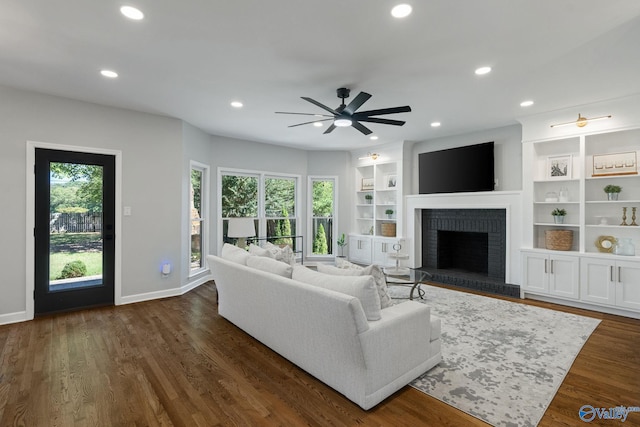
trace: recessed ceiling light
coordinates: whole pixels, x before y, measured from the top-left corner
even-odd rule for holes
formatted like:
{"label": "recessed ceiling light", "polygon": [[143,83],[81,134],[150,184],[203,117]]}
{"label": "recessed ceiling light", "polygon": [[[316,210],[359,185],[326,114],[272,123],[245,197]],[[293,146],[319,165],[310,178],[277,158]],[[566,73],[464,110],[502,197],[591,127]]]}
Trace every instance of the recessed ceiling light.
{"label": "recessed ceiling light", "polygon": [[432,122],[431,125],[431,127],[440,127],[441,125],[441,123],[439,122]]}
{"label": "recessed ceiling light", "polygon": [[406,17],[412,13],[412,6],[408,4],[401,4],[394,6],[391,11],[392,16],[396,18],[402,18]]}
{"label": "recessed ceiling light", "polygon": [[478,68],[475,70],[475,74],[477,75],[481,75],[488,74],[490,71],[491,73],[491,67],[487,66],[483,66],[483,67]]}
{"label": "recessed ceiling light", "polygon": [[144,14],[138,9],[134,7],[130,6],[123,6],[120,8],[120,12],[126,17],[133,20],[141,20],[144,18]]}
{"label": "recessed ceiling light", "polygon": [[527,100],[520,103],[521,108],[522,107],[526,107],[530,106],[534,104],[534,101],[530,100]]}
{"label": "recessed ceiling light", "polygon": [[321,127],[324,125],[320,122],[315,122],[314,121],[313,126],[317,127]]}
{"label": "recessed ceiling light", "polygon": [[378,140],[378,136],[374,135],[372,135],[371,137],[370,135],[370,140]]}
{"label": "recessed ceiling light", "polygon": [[118,73],[114,71],[105,69],[100,71],[101,75],[108,78],[116,78],[118,77]]}
{"label": "recessed ceiling light", "polygon": [[243,103],[238,101],[233,101],[229,104],[233,107],[236,108],[241,108],[243,107]]}

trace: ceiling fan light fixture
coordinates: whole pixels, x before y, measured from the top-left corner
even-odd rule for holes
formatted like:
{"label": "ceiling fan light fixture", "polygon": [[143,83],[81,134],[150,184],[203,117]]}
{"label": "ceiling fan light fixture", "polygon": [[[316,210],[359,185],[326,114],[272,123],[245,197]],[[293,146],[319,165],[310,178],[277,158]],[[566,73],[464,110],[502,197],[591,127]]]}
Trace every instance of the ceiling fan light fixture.
{"label": "ceiling fan light fixture", "polygon": [[338,118],[334,120],[334,125],[338,127],[347,127],[352,125],[352,120],[342,117],[344,118]]}

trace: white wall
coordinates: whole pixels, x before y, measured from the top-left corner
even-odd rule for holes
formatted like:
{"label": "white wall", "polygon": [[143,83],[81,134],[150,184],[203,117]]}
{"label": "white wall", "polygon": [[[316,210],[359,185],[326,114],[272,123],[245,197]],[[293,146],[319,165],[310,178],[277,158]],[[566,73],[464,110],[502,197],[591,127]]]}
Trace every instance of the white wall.
{"label": "white wall", "polygon": [[1,199],[0,222],[2,229],[0,244],[0,320],[22,320],[26,306],[26,219],[33,212],[26,212],[26,142],[30,141],[118,150],[122,151],[122,205],[132,207],[132,216],[123,217],[121,242],[122,246],[122,297],[125,302],[142,294],[153,293],[180,287],[179,273],[162,279],[159,268],[162,261],[170,261],[178,272],[181,267],[180,241],[181,197],[181,164],[175,160],[181,158],[182,125],[179,120],[114,108],[0,86],[0,195]]}
{"label": "white wall", "polygon": [[497,191],[513,191],[522,189],[522,173],[521,169],[522,153],[522,133],[520,124],[466,134],[433,139],[415,143],[413,147],[412,164],[411,163],[412,175],[411,183],[408,188],[409,194],[419,194],[419,179],[418,158],[420,153],[428,152],[494,141],[495,176],[498,181]]}

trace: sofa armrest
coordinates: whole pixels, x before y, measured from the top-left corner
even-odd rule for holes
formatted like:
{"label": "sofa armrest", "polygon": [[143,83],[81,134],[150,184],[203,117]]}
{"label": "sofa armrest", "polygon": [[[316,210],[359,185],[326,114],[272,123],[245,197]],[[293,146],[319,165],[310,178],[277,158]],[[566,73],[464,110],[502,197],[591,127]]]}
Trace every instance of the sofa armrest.
{"label": "sofa armrest", "polygon": [[432,355],[430,344],[431,333],[430,308],[423,304],[411,300],[382,310],[382,320],[369,322],[370,329],[360,334],[368,377],[367,382],[367,390],[376,390],[392,382],[409,371],[419,366],[429,359]]}

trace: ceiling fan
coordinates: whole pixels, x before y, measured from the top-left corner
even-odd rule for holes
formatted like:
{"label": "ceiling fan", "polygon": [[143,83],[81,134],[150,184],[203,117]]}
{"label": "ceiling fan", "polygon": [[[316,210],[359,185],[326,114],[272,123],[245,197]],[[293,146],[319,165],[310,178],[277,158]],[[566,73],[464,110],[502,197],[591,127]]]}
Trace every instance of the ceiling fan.
{"label": "ceiling fan", "polygon": [[356,110],[362,106],[372,95],[364,92],[361,92],[346,106],[344,100],[349,97],[350,89],[340,87],[337,91],[337,96],[342,100],[341,105],[334,109],[328,107],[317,101],[308,97],[300,97],[332,114],[297,113],[293,112],[276,112],[276,114],[287,114],[304,115],[320,117],[327,117],[293,125],[287,127],[293,127],[322,122],[327,121],[334,121],[324,133],[325,134],[331,133],[336,127],[345,127],[352,126],[365,135],[369,135],[373,132],[359,122],[365,122],[382,124],[400,126],[404,125],[405,121],[396,120],[374,117],[373,116],[410,112],[411,110],[410,106],[406,106],[381,109],[357,112]]}

